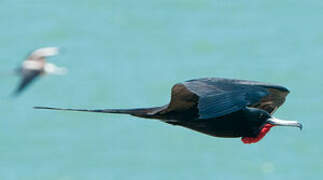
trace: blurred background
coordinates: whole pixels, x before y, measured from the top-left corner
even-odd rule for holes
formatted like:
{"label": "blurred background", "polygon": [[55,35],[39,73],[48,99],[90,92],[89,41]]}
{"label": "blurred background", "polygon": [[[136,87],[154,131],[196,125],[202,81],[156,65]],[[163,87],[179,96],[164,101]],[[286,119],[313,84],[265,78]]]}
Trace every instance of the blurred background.
{"label": "blurred background", "polygon": [[[0,46],[1,72],[7,72],[19,66],[28,53],[37,48],[48,46],[57,46],[62,48],[61,54],[48,60],[58,65],[69,68],[69,73],[65,76],[50,76],[42,78],[31,86],[17,99],[8,98],[19,82],[19,77],[1,75],[0,104],[1,111],[0,130],[0,180],[28,179],[33,180],[61,180],[152,179],[157,180],[172,179],[238,179],[242,180],[259,179],[318,179],[323,175],[322,142],[323,119],[322,114],[323,98],[321,94],[323,90],[322,74],[323,38],[322,12],[323,2],[318,0],[297,1],[263,0],[144,0],[140,1],[128,0],[80,0],[60,1],[38,0],[22,1],[0,0]],[[124,108],[156,106],[168,103],[172,84],[199,77],[221,77],[254,80],[284,85],[291,90],[286,102],[275,114],[278,118],[301,121],[305,127],[301,132],[294,128],[274,128],[259,144],[245,145],[238,139],[225,139],[212,137],[183,128],[169,125],[156,121],[121,115],[42,111],[31,109],[35,105],[81,108]]]}

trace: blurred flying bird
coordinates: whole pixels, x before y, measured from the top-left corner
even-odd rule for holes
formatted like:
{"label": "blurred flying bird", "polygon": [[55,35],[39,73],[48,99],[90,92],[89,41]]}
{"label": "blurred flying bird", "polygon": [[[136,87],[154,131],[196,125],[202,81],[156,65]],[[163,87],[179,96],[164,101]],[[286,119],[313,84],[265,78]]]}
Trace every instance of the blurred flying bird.
{"label": "blurred flying bird", "polygon": [[22,79],[19,85],[15,91],[13,95],[17,95],[21,93],[27,86],[31,84],[34,80],[42,75],[52,74],[57,75],[62,75],[66,73],[67,69],[66,68],[58,67],[51,63],[48,63],[45,58],[47,57],[54,56],[58,54],[59,50],[57,47],[44,47],[46,48],[41,48],[36,50],[32,52],[22,64],[22,66],[16,70],[17,74],[21,76]]}
{"label": "blurred flying bird", "polygon": [[114,113],[129,114],[135,116],[144,118],[157,119],[169,124],[181,126],[213,136],[231,138],[238,137],[242,137],[242,142],[247,144],[259,142],[273,126],[293,126],[302,129],[302,124],[296,121],[281,120],[271,116],[284,102],[289,90],[282,86],[252,81],[217,78],[203,78],[188,81],[174,85],[171,92],[171,99],[169,104],[159,107],[132,109],[104,109],[98,110],[70,109],[43,107],[34,107],[38,109],[63,110],[68,111],[78,111],[108,113]]}

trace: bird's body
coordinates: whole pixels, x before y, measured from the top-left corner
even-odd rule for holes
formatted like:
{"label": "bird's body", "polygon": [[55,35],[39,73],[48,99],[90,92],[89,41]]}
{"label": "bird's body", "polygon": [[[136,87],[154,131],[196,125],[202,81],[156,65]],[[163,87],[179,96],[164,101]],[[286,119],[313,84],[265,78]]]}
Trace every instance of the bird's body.
{"label": "bird's body", "polygon": [[49,74],[64,74],[67,70],[64,68],[57,67],[53,64],[47,62],[45,58],[50,56],[54,56],[58,54],[58,48],[54,47],[48,47],[46,48],[41,48],[34,51],[24,60],[20,68],[18,68],[16,72],[22,77],[22,79],[18,87],[15,92],[16,95],[19,94],[29,85],[36,79],[42,75]]}
{"label": "bird's body", "polygon": [[279,106],[283,104],[289,92],[285,87],[252,81],[217,78],[202,78],[188,81],[174,85],[171,92],[171,100],[169,104],[159,107],[136,109],[112,109],[96,110],[62,109],[58,108],[36,107],[42,109],[82,111],[110,113],[122,113],[144,118],[157,119],[170,124],[182,126],[194,130],[210,135],[218,137],[243,137],[244,143],[253,143],[259,141],[268,131],[264,131],[265,128],[269,130],[273,125],[294,126],[302,127],[297,121],[284,121],[276,119],[271,116]]}

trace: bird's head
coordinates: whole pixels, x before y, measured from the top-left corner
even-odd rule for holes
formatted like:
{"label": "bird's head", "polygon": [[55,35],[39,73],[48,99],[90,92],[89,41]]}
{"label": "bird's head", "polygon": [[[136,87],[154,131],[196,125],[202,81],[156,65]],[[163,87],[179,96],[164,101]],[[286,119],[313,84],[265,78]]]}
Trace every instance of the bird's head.
{"label": "bird's head", "polygon": [[246,144],[250,144],[255,143],[259,141],[269,132],[272,127],[277,126],[285,126],[298,127],[301,131],[302,127],[302,124],[296,121],[283,120],[279,119],[276,118],[272,116],[267,112],[259,109],[251,108],[247,108],[248,110],[248,114],[250,122],[248,123],[252,124],[253,129],[252,130],[254,134],[253,137],[242,137],[242,142]]}

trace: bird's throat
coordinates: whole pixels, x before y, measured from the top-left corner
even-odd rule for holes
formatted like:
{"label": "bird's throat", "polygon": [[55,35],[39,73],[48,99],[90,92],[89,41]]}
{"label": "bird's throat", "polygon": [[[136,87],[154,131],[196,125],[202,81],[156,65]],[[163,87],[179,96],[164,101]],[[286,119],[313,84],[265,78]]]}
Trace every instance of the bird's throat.
{"label": "bird's throat", "polygon": [[246,144],[250,144],[259,142],[270,130],[274,125],[268,124],[266,124],[261,130],[257,137],[242,137],[241,141]]}

